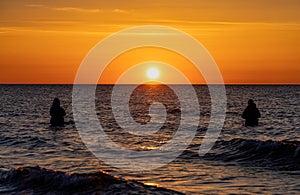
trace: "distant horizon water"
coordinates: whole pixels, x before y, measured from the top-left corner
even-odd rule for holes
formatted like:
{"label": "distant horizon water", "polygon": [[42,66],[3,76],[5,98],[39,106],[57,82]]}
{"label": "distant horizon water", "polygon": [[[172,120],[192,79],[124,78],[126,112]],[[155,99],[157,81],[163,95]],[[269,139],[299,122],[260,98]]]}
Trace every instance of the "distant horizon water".
{"label": "distant horizon water", "polygon": [[[192,85],[229,85],[227,86],[234,85],[300,85],[300,83],[222,83],[214,83],[210,84],[204,83],[192,83]],[[0,83],[0,85],[74,85],[74,83]],[[157,83],[125,83],[123,84],[116,84],[119,85],[129,85],[146,84],[155,84]],[[166,83],[164,84],[171,85],[186,85],[188,84],[174,83]],[[113,83],[97,83],[97,85],[116,85]],[[84,83],[80,85],[95,85],[92,83]],[[158,82],[157,84],[162,84],[159,82]]]}

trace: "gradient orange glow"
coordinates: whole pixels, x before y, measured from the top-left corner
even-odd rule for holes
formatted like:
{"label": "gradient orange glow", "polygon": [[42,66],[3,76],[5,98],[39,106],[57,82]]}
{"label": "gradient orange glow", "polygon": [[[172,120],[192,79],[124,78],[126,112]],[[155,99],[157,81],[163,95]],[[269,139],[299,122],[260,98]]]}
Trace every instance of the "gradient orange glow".
{"label": "gradient orange glow", "polygon": [[[102,84],[116,83],[119,77],[127,70],[135,65],[139,64],[143,62],[152,61],[162,62],[171,65],[175,68],[181,72],[189,79],[191,83],[206,83],[202,75],[190,61],[179,54],[165,49],[153,47],[147,47],[143,48],[139,48],[131,50],[122,54],[114,59],[106,68],[103,72],[98,82]],[[136,80],[139,80],[138,77],[142,77],[146,78],[146,72],[147,68],[152,68],[150,67],[146,67],[144,72],[137,74],[132,75],[132,80],[129,80],[126,84],[134,82],[136,76]],[[169,72],[166,70],[160,72],[162,78],[168,76]],[[176,81],[175,77],[173,84],[181,84]],[[155,67],[158,69],[163,69],[158,66]]]}
{"label": "gradient orange glow", "polygon": [[[198,40],[205,46],[215,59],[222,73],[225,83],[255,83],[272,84],[277,83],[300,84],[300,1],[291,0],[283,1],[255,0],[250,2],[246,1],[232,0],[200,1],[196,0],[184,1],[157,0],[147,1],[143,0],[119,1],[115,0],[107,1],[98,1],[94,0],[84,1],[77,0],[64,2],[52,1],[18,0],[20,1],[0,1],[0,83],[73,83],[78,68],[83,58],[94,45],[108,35],[123,29],[140,25],[166,25],[187,32]],[[120,56],[109,65],[100,79],[101,83],[112,83],[122,71],[138,62],[145,60],[162,60],[180,69],[194,83],[204,83],[200,73],[194,71],[191,64],[187,66],[183,64],[188,62],[181,56],[172,52],[149,48],[131,51]]]}

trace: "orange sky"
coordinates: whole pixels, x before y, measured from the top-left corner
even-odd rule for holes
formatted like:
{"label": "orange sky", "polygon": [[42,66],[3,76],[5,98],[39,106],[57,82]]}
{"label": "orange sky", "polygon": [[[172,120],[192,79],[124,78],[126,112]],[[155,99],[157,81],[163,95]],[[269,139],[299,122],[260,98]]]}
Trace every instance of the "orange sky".
{"label": "orange sky", "polygon": [[[87,52],[98,42],[110,34],[126,28],[142,25],[164,25],[177,28],[192,35],[206,47],[217,63],[223,76],[225,83],[287,83],[300,84],[300,0],[294,0],[256,0],[252,1],[228,0],[217,0],[213,1],[203,0],[171,0],[162,0],[98,1],[48,1],[20,0],[18,1],[0,1],[0,83],[73,83],[77,69]],[[182,69],[190,80],[195,83],[202,82],[201,75],[196,74],[184,65],[179,64],[183,59],[174,54],[146,49],[142,51],[133,51],[114,61],[101,77],[100,81],[106,83],[114,82],[114,78],[121,73],[119,67],[124,59],[126,64],[135,63],[152,58],[156,60],[164,59],[169,63]],[[160,57],[158,53],[166,54]]]}

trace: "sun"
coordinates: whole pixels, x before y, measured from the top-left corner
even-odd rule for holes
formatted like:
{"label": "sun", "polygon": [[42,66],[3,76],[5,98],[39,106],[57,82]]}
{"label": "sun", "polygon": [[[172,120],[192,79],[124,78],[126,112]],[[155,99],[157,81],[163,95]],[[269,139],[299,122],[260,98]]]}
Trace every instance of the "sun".
{"label": "sun", "polygon": [[158,69],[156,68],[149,68],[147,71],[147,77],[151,79],[157,79],[159,77],[160,73]]}

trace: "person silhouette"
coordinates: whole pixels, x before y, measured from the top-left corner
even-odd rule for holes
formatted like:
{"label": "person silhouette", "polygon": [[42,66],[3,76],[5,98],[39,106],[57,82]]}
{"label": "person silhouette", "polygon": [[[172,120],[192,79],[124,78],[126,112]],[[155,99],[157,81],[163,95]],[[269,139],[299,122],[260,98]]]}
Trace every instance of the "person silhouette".
{"label": "person silhouette", "polygon": [[58,98],[54,98],[52,105],[50,109],[50,113],[51,117],[50,122],[52,126],[63,126],[64,124],[64,116],[66,115],[65,111],[60,105],[60,100]]}
{"label": "person silhouette", "polygon": [[242,114],[242,118],[246,119],[245,120],[245,126],[257,126],[258,124],[258,118],[262,117],[261,116],[260,112],[257,108],[256,105],[252,99],[249,99],[248,101],[248,105],[245,109]]}

